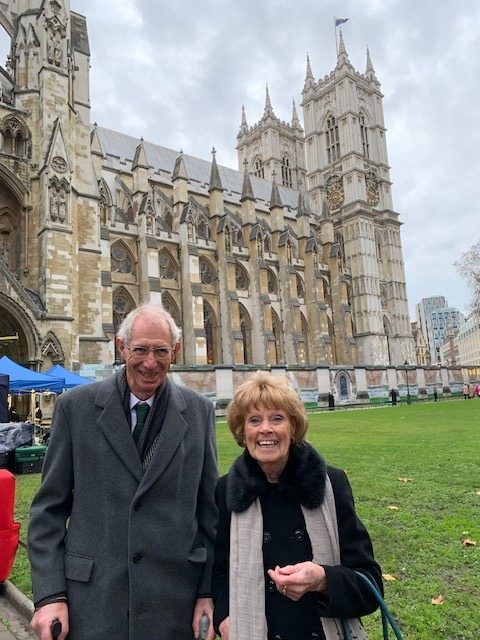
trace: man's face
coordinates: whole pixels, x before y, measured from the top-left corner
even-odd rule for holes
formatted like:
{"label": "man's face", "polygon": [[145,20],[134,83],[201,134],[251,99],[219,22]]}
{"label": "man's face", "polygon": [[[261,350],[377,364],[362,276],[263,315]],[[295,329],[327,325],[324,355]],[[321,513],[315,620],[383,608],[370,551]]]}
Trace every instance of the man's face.
{"label": "man's face", "polygon": [[[133,324],[130,342],[127,346],[121,339],[117,337],[117,345],[126,365],[126,374],[128,385],[132,393],[140,399],[144,400],[152,396],[165,379],[171,365],[180,347],[179,343],[172,347],[170,330],[168,324],[157,317],[153,317],[145,313],[137,317]],[[164,350],[168,353],[162,357],[156,357],[154,350]],[[146,355],[141,353],[142,349],[148,351]]]}

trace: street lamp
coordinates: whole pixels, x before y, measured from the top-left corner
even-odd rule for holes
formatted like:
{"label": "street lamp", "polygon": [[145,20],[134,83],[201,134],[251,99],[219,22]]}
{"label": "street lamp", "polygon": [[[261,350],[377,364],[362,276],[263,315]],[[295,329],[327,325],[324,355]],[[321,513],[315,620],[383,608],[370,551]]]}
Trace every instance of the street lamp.
{"label": "street lamp", "polygon": [[407,394],[407,404],[409,405],[411,404],[411,400],[409,387],[408,372],[408,364],[409,364],[407,360],[405,360],[404,364],[406,368],[406,374]]}

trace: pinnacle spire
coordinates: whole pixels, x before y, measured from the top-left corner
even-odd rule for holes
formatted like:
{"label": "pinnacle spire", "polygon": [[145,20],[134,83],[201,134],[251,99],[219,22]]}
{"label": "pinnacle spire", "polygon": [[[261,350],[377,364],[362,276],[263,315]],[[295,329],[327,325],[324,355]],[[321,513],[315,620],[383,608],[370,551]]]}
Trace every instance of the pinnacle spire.
{"label": "pinnacle spire", "polygon": [[304,85],[304,91],[309,88],[314,86],[315,82],[311,67],[310,60],[308,53],[307,52],[306,71],[306,75]]}
{"label": "pinnacle spire", "polygon": [[372,79],[376,80],[376,77],[373,65],[371,59],[369,49],[367,45],[367,53],[366,70],[365,74],[367,78],[368,79]]}
{"label": "pinnacle spire", "polygon": [[213,147],[211,152],[213,157],[212,161],[211,170],[210,182],[209,187],[209,193],[213,190],[218,190],[223,191],[220,175],[216,159],[216,151],[214,147]]}
{"label": "pinnacle spire", "polygon": [[132,170],[133,170],[139,167],[148,169],[148,163],[144,143],[143,137],[140,138],[140,142],[136,148],[132,165]]}
{"label": "pinnacle spire", "polygon": [[250,177],[247,170],[248,164],[247,160],[245,158],[244,163],[244,173],[242,191],[240,202],[242,202],[246,200],[250,200],[255,201],[255,199],[251,183]]}
{"label": "pinnacle spire", "polygon": [[368,46],[367,46],[366,50],[367,54],[367,58],[366,69],[367,73],[369,71],[373,71],[373,67],[372,63]]}
{"label": "pinnacle spire", "polygon": [[311,65],[309,55],[307,52],[306,72],[306,80],[311,78],[313,81],[314,77],[312,72]]}
{"label": "pinnacle spire", "polygon": [[274,117],[274,114],[269,94],[268,83],[266,86],[266,92],[265,105],[264,112],[263,116],[266,117],[266,116],[270,116]]}
{"label": "pinnacle spire", "polygon": [[175,179],[181,178],[187,180],[188,178],[185,165],[183,154],[183,150],[181,150],[179,155],[176,160],[175,163],[172,175],[172,181],[177,180]]}
{"label": "pinnacle spire", "polygon": [[248,124],[246,119],[245,108],[243,104],[242,106],[241,122],[240,126],[239,135],[241,135],[248,132]]}
{"label": "pinnacle spire", "polygon": [[342,32],[340,29],[339,36],[338,52],[337,59],[337,68],[343,65],[341,64],[346,64],[351,65],[346,50]]}
{"label": "pinnacle spire", "polygon": [[292,99],[293,106],[292,111],[292,127],[299,127],[301,126],[298,117],[296,109],[295,99]]}
{"label": "pinnacle spire", "polygon": [[311,213],[309,205],[308,195],[305,189],[303,183],[299,182],[298,198],[297,213],[297,218],[304,216],[309,217],[310,213]]}
{"label": "pinnacle spire", "polygon": [[272,175],[273,178],[269,209],[271,210],[276,207],[283,208],[283,204],[280,195],[277,183],[276,182],[276,174],[274,171]]}

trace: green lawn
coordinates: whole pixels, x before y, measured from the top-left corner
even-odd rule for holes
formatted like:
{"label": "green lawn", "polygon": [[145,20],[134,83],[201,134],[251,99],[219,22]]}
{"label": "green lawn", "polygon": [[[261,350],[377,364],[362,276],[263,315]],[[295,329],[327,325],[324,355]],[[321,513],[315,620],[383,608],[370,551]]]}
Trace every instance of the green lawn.
{"label": "green lawn", "polygon": [[[478,640],[480,624],[478,605],[480,601],[480,565],[477,546],[466,546],[461,543],[467,538],[480,544],[480,399],[466,401],[443,402],[372,409],[331,412],[310,415],[309,441],[320,450],[330,464],[346,469],[355,494],[358,513],[370,531],[377,557],[384,572],[398,578],[385,584],[386,598],[403,631],[406,640]],[[25,536],[29,501],[40,479],[36,476],[17,476],[17,517],[22,523],[22,540]],[[233,440],[224,422],[218,422],[218,447],[220,472],[225,473],[240,450]],[[30,595],[28,569],[24,550],[20,548],[11,579],[21,590]],[[370,616],[365,622],[371,640],[381,640],[380,625],[376,616]],[[430,601],[441,594],[444,599],[443,604],[435,606]],[[410,478],[407,483],[398,478]]]}

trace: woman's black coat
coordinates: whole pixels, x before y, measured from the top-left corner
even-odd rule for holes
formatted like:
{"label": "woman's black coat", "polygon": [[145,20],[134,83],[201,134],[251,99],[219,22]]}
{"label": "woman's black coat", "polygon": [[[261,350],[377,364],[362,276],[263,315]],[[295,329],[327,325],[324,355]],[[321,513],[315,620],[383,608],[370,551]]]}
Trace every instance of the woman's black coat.
{"label": "woman's black coat", "polygon": [[[356,514],[352,492],[345,472],[332,467],[327,467],[322,457],[310,445],[304,443],[291,445],[288,462],[280,477],[274,506],[264,501],[270,498],[272,488],[258,464],[246,451],[236,460],[229,473],[217,482],[216,499],[219,512],[212,585],[212,593],[215,605],[214,622],[217,633],[219,625],[229,614],[229,565],[231,512],[244,512],[256,498],[260,498],[263,512],[268,504],[269,516],[269,530],[264,532],[263,556],[267,539],[269,557],[278,552],[279,559],[286,554],[284,549],[274,549],[279,539],[285,540],[285,532],[291,529],[290,538],[294,540],[300,537],[298,519],[293,518],[291,505],[295,503],[311,509],[319,507],[323,502],[326,473],[330,478],[335,499],[339,535],[341,566],[324,566],[328,588],[328,595],[318,594],[316,610],[321,617],[351,618],[359,617],[373,612],[377,607],[376,602],[354,570],[366,571],[382,589],[381,569],[374,559],[372,545],[368,533]],[[280,615],[285,606],[285,601],[269,583],[269,578],[266,574],[266,599],[270,597],[269,608],[271,613]],[[299,638],[294,616],[289,618],[291,628],[284,628],[281,638]],[[301,559],[311,559],[311,546],[306,535],[310,555]],[[320,635],[307,636],[322,638],[323,632],[320,627]],[[303,515],[299,512],[305,530]]]}

